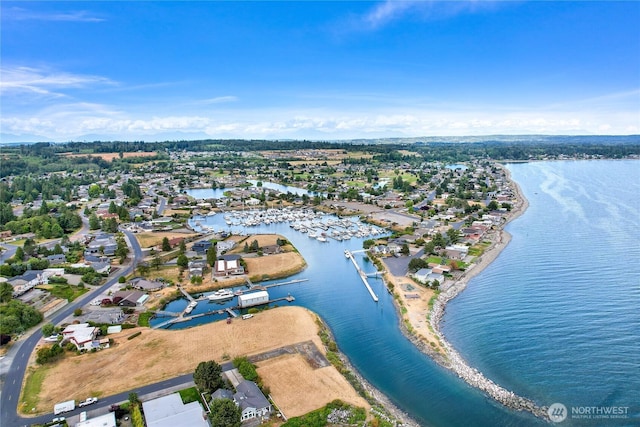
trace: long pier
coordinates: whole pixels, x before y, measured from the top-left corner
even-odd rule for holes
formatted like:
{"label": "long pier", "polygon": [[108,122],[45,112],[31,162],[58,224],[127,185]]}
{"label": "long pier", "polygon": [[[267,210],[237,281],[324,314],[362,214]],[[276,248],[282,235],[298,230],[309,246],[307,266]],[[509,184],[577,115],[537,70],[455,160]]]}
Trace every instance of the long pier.
{"label": "long pier", "polygon": [[345,250],[345,255],[349,258],[350,258],[358,273],[365,286],[369,292],[372,298],[375,302],[378,302],[378,296],[375,294],[367,280],[367,275],[361,270],[354,257],[353,256],[352,252]]}

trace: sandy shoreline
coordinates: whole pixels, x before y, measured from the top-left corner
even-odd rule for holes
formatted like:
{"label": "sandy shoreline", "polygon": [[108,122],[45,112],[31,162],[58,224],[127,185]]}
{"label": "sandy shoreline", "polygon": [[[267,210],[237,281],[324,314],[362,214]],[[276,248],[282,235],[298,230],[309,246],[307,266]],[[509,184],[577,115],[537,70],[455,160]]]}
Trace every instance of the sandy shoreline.
{"label": "sandy shoreline", "polygon": [[[508,223],[523,214],[529,206],[528,202],[517,183],[512,180],[508,169],[501,166],[516,197],[516,202],[506,220],[499,228],[488,233],[487,237],[492,243],[479,258],[465,272],[456,282],[438,295],[428,316],[432,331],[431,335],[437,337],[440,345],[444,350],[443,354],[426,345],[424,341],[430,337],[422,335],[416,325],[412,325],[417,334],[408,332],[406,325],[401,322],[401,329],[421,351],[428,355],[439,364],[449,369],[470,385],[481,390],[500,403],[512,409],[520,411],[527,411],[540,418],[548,419],[547,408],[538,406],[532,401],[522,397],[496,384],[467,363],[464,359],[446,339],[439,328],[440,322],[444,314],[447,303],[458,295],[464,290],[471,279],[480,273],[497,258],[502,251],[510,243],[511,235],[503,229]],[[411,305],[407,304],[407,311],[412,311]]]}

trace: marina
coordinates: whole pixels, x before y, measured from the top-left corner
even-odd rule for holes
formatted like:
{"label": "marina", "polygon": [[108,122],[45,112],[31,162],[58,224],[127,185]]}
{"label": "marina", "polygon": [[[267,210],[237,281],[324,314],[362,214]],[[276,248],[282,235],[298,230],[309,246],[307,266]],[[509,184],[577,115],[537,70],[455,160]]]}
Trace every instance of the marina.
{"label": "marina", "polygon": [[[225,313],[228,315],[228,319],[239,317],[238,311],[242,310],[246,306],[235,306],[233,307],[229,307],[222,309],[217,309],[209,310],[205,312],[192,315],[184,315],[188,314],[186,310],[180,315],[174,316],[174,314],[163,312],[163,315],[169,315],[169,319],[153,326],[154,329],[169,328],[174,324],[186,322],[203,317],[215,315],[224,315]],[[288,295],[289,296],[272,299],[269,299],[259,304],[252,305],[252,306],[259,305],[267,305],[283,301],[286,301],[290,303],[295,301],[295,297]],[[189,304],[197,304],[197,300]],[[156,311],[156,315],[160,314]]]}
{"label": "marina", "polygon": [[[342,218],[305,208],[270,208],[266,209],[253,209],[227,212],[223,214],[223,220],[227,227],[226,231],[235,232],[233,227],[248,228],[274,224],[288,223],[290,227],[301,233],[305,233],[310,238],[325,243],[330,239],[338,241],[348,240],[354,238],[362,238],[381,235],[387,233],[384,229],[376,226],[363,223],[356,218]],[[207,217],[203,215],[193,216],[189,224],[195,231],[206,232],[216,232],[215,228],[207,224]],[[217,231],[225,231],[224,225]]]}

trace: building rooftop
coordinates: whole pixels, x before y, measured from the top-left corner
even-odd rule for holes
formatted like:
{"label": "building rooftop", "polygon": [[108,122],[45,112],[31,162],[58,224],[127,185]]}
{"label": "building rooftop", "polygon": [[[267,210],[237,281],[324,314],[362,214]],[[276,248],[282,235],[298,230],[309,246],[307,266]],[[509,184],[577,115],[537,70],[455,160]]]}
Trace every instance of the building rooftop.
{"label": "building rooftop", "polygon": [[179,394],[175,393],[170,395],[147,401],[142,403],[144,413],[147,427],[210,427],[205,418],[205,413],[199,402],[194,402],[184,405]]}

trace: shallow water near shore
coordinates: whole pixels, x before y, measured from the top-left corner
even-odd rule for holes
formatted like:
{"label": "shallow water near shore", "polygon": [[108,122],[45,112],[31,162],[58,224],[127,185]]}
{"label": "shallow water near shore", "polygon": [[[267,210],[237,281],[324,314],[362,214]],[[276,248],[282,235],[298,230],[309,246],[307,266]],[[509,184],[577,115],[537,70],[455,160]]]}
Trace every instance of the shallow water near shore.
{"label": "shallow water near shore", "polygon": [[505,227],[512,235],[511,242],[494,263],[470,282],[466,290],[450,302],[440,327],[447,338],[470,364],[501,385],[542,405],[562,403],[570,410],[574,407],[629,407],[627,419],[567,419],[562,425],[637,425],[640,414],[638,395],[640,388],[640,310],[640,224],[638,195],[640,191],[640,161],[564,161],[507,165],[513,177],[531,203],[526,213]]}

